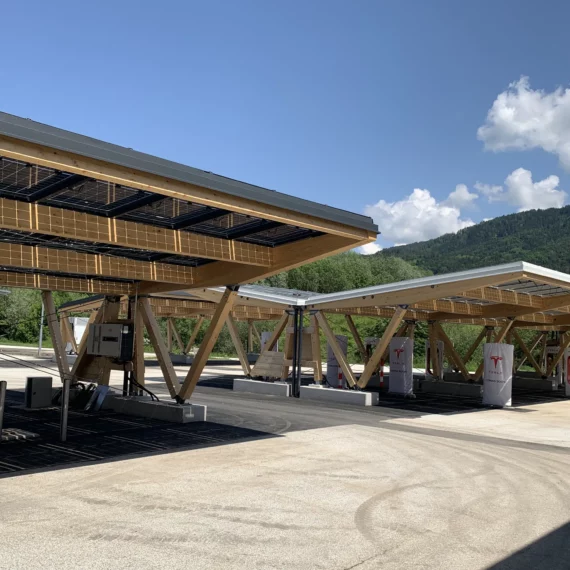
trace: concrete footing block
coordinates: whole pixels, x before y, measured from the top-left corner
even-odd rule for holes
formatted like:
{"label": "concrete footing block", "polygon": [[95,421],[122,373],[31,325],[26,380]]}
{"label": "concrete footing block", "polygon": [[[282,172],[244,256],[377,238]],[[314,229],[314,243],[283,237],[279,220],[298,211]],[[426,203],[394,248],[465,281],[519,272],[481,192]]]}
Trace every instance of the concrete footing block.
{"label": "concrete footing block", "polygon": [[480,384],[474,384],[458,382],[442,382],[424,381],[421,386],[422,392],[427,393],[443,394],[456,396],[471,397],[478,398],[482,397],[482,392],[483,386]]}
{"label": "concrete footing block", "polygon": [[207,406],[194,404],[179,404],[172,402],[159,401],[157,402],[144,397],[131,397],[108,395],[104,401],[103,408],[112,410],[127,415],[150,418],[175,423],[182,423],[206,421]]}
{"label": "concrete footing block", "polygon": [[349,390],[344,390],[314,385],[309,386],[301,386],[300,391],[300,398],[304,399],[338,403],[343,404],[363,406],[368,406],[377,405],[379,400],[379,393],[364,392]]}
{"label": "concrete footing block", "polygon": [[533,390],[550,392],[558,390],[558,380],[553,377],[544,379],[535,377],[521,377],[517,376],[513,378],[513,387],[516,388],[529,389]]}
{"label": "concrete footing block", "polygon": [[255,393],[285,397],[289,397],[291,393],[291,386],[285,382],[269,382],[246,379],[234,379],[233,386],[233,390],[237,392]]}

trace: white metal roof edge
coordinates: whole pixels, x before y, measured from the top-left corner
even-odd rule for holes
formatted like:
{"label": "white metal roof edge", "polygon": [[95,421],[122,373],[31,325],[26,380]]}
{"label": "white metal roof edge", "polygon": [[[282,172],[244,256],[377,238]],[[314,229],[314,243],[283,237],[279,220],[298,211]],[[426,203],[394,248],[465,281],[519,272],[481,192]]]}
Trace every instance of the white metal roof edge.
{"label": "white metal roof edge", "polygon": [[[281,294],[276,294],[252,289],[245,285],[241,285],[238,291],[238,296],[241,298],[245,298],[276,303],[288,306],[305,306],[305,299],[303,299],[293,295],[290,296]],[[221,294],[225,291],[225,287],[209,287],[208,291],[214,291]]]}
{"label": "white metal roof edge", "polygon": [[538,277],[544,277],[550,279],[554,279],[566,283],[570,284],[570,274],[565,273],[554,270],[533,264],[526,262],[522,262],[523,270],[524,274],[530,274],[534,275]]}
{"label": "white metal roof edge", "polygon": [[[358,298],[385,293],[397,292],[421,287],[434,286],[486,277],[505,275],[518,272],[522,275],[525,271],[539,275],[543,274],[546,278],[546,272],[559,273],[523,262],[514,262],[506,264],[457,272],[419,278],[346,291],[336,293],[317,295],[306,300],[306,305],[312,306],[321,304]],[[561,274],[570,284],[570,275]]]}

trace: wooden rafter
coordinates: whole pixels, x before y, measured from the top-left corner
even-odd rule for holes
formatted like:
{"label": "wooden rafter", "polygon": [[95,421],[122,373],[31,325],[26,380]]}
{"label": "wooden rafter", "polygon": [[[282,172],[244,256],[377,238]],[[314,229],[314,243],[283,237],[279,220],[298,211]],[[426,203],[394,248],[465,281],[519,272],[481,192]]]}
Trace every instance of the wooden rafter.
{"label": "wooden rafter", "polygon": [[112,256],[87,253],[51,248],[21,245],[0,242],[0,265],[4,266],[38,270],[50,272],[85,275],[89,277],[103,277],[149,281],[169,282],[173,284],[184,285],[192,285],[194,268],[180,265],[134,260]]}
{"label": "wooden rafter", "polygon": [[106,244],[188,257],[197,257],[250,265],[271,266],[273,258],[273,251],[270,247],[197,234],[186,231],[167,229],[137,222],[114,219],[37,204],[29,204],[6,198],[0,198],[0,229],[17,230],[84,241],[95,244]]}
{"label": "wooden rafter", "polygon": [[[350,250],[358,245],[352,240],[334,235],[322,235],[313,238],[273,248],[274,261],[271,267],[258,267],[234,264],[220,261],[197,267],[194,273],[194,287],[204,287],[217,286],[227,281],[229,275],[235,284],[244,284],[264,278],[298,266],[308,262],[324,258],[336,253]],[[148,283],[141,287],[141,292],[152,293],[157,293],[174,290],[170,285]],[[368,243],[368,239],[362,243]]]}

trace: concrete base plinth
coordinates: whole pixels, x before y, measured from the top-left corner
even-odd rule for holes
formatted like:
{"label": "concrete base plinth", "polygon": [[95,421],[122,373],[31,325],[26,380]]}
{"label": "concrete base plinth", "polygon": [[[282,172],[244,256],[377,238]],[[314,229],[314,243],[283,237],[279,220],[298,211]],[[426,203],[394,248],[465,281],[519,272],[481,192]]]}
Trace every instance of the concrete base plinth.
{"label": "concrete base plinth", "polygon": [[480,384],[474,384],[458,382],[444,382],[424,381],[421,386],[422,392],[427,393],[443,394],[457,396],[471,397],[478,398],[482,396],[482,392],[483,386]]}
{"label": "concrete base plinth", "polygon": [[534,377],[521,377],[517,376],[513,378],[513,388],[531,389],[550,392],[558,390],[558,381],[555,377],[546,378],[546,379]]}
{"label": "concrete base plinth", "polygon": [[350,405],[367,406],[377,405],[379,400],[379,394],[377,393],[346,390],[311,385],[309,386],[301,386],[300,391],[300,398],[305,399],[346,404]]}
{"label": "concrete base plinth", "polygon": [[285,397],[289,397],[291,393],[291,386],[285,382],[269,382],[246,379],[234,379],[233,386],[233,390],[237,392],[242,392],[262,394]]}
{"label": "concrete base plinth", "polygon": [[172,402],[161,401],[157,402],[144,397],[126,397],[122,396],[108,395],[104,401],[103,408],[112,410],[127,415],[151,418],[164,421],[176,423],[182,423],[206,421],[207,406],[192,404],[179,404]]}

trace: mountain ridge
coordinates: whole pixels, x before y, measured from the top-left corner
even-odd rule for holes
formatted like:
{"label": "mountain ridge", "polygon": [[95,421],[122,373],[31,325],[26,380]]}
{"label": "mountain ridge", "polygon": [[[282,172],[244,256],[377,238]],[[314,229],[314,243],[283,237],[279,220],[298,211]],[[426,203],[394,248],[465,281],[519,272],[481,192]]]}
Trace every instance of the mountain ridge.
{"label": "mountain ridge", "polygon": [[445,234],[435,239],[385,249],[374,255],[398,257],[436,274],[452,272],[517,261],[523,261],[565,272],[570,272],[570,206],[541,210],[533,210],[500,216],[463,229],[456,233]]}

